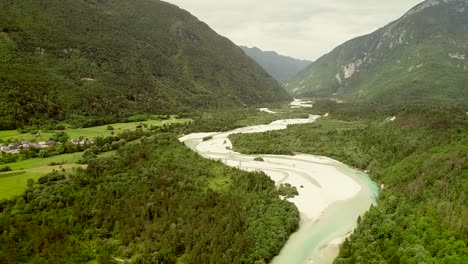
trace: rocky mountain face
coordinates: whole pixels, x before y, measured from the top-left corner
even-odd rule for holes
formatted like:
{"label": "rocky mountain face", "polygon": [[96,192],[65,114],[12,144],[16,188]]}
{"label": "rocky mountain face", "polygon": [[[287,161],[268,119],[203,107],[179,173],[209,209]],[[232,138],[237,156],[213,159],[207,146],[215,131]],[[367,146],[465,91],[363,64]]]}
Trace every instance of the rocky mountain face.
{"label": "rocky mountain face", "polygon": [[313,61],[303,60],[281,55],[276,52],[272,51],[263,51],[256,47],[251,48],[243,46],[241,46],[242,50],[250,57],[254,60],[261,66],[273,77],[278,81],[282,83],[287,83]]}
{"label": "rocky mountain face", "polygon": [[41,123],[45,120],[86,119],[93,117],[107,120],[139,114],[172,113],[194,109],[202,109],[251,105],[268,102],[288,101],[290,97],[283,88],[237,46],[227,39],[217,34],[205,24],[187,12],[173,5],[158,0],[68,0],[14,1],[0,0],[0,129],[10,129],[33,123]]}
{"label": "rocky mountain face", "polygon": [[399,19],[368,35],[362,36],[349,41],[336,48],[316,61],[295,78],[293,82],[287,86],[287,90],[294,96],[299,97],[328,96],[336,96],[352,100],[369,101],[384,103],[427,103],[468,105],[468,0],[428,0],[416,6]]}

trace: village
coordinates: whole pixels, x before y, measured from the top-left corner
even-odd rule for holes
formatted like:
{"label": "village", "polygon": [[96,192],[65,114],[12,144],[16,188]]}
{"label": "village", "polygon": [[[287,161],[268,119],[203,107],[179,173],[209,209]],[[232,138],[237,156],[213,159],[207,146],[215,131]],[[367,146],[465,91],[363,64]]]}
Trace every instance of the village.
{"label": "village", "polygon": [[[21,150],[27,150],[32,148],[43,149],[51,147],[57,144],[61,144],[61,143],[51,140],[47,141],[45,141],[34,143],[36,142],[30,142],[26,141],[14,143],[11,143],[7,145],[0,145],[0,152],[3,152],[11,154],[16,154],[20,153]],[[74,145],[90,145],[94,143],[94,141],[91,141],[87,139],[72,139],[71,138],[70,143]]]}

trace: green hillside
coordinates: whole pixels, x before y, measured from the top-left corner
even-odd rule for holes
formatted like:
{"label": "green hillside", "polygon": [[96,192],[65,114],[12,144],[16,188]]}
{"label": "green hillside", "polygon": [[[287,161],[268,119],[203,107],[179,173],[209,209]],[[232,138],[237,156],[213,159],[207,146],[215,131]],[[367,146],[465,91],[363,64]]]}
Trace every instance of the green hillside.
{"label": "green hillside", "polygon": [[237,134],[230,137],[236,151],[254,155],[271,153],[280,154],[302,153],[327,156],[341,161],[347,164],[367,171],[372,179],[380,186],[378,205],[371,208],[358,222],[358,226],[346,241],[340,247],[340,253],[334,264],[379,263],[398,264],[423,263],[428,264],[451,263],[455,264],[468,263],[468,207],[466,206],[468,194],[468,115],[460,108],[437,107],[420,105],[403,108],[369,107],[361,105],[323,103],[315,102],[315,108],[330,115],[311,124],[295,125],[285,130],[254,134]]}
{"label": "green hillside", "polygon": [[288,56],[281,55],[276,52],[272,51],[263,51],[255,47],[251,48],[243,46],[241,46],[242,50],[250,57],[254,60],[260,65],[273,77],[278,81],[282,83],[287,83],[292,79],[300,72],[310,64],[313,61],[296,59]]}
{"label": "green hillside", "polygon": [[397,21],[393,22],[371,34],[351,40],[338,47],[328,54],[322,57],[306,69],[288,86],[288,90],[296,97],[323,96],[330,96],[335,95],[343,98],[364,101],[373,101],[390,104],[394,103],[409,102],[468,105],[468,35],[468,2],[464,0],[452,0],[446,1],[437,0],[424,2],[414,8]]}
{"label": "green hillside", "polygon": [[159,134],[142,139],[142,144],[127,145],[111,157],[92,159],[86,169],[77,169],[72,172],[57,172],[41,177],[34,186],[29,186],[23,195],[0,202],[0,263],[87,263],[94,260],[98,263],[222,263],[267,263],[279,252],[291,233],[297,229],[300,215],[293,204],[280,198],[275,183],[263,173],[245,172],[225,166],[220,162],[206,159],[188,149],[172,134]]}
{"label": "green hillside", "polygon": [[0,0],[0,129],[10,129],[27,124],[41,123],[45,120],[75,119],[81,117],[102,119],[111,122],[123,117],[144,113],[165,113],[186,110],[250,105],[267,102],[287,101],[289,97],[276,81],[229,40],[217,34],[206,25],[187,12],[165,2],[153,0],[137,0],[133,1],[113,0],[14,1]]}

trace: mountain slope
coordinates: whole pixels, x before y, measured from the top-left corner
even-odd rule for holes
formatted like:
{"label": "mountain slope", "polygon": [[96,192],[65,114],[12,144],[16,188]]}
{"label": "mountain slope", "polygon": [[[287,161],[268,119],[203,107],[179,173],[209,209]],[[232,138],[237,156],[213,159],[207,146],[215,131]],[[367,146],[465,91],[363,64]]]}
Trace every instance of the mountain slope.
{"label": "mountain slope", "polygon": [[46,119],[61,119],[79,116],[106,118],[114,118],[143,113],[158,113],[197,108],[213,108],[225,106],[237,106],[288,100],[289,97],[279,84],[229,40],[218,35],[205,24],[186,12],[173,5],[158,0],[138,0],[132,1],[114,0],[14,1],[0,0],[0,111],[0,129],[12,128]]}
{"label": "mountain slope", "polygon": [[254,60],[268,72],[272,76],[278,81],[282,83],[288,82],[312,62],[312,61],[296,59],[291,57],[281,55],[273,51],[263,51],[255,47],[251,48],[243,46],[241,46],[242,50],[250,57]]}
{"label": "mountain slope", "polygon": [[408,102],[429,102],[434,103],[468,105],[468,0],[430,0],[419,4],[398,20],[368,35],[356,38],[345,43],[319,59],[300,74],[287,89],[295,96],[330,96],[334,94],[349,99],[380,102],[385,103]]}

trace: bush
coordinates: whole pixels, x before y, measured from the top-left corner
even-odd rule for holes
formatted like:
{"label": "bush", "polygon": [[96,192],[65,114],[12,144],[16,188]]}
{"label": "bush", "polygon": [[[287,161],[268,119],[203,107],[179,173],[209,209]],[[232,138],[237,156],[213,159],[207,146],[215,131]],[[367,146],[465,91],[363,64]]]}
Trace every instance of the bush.
{"label": "bush", "polygon": [[49,166],[56,166],[65,164],[65,162],[63,161],[61,162],[53,162],[49,163]]}
{"label": "bush", "polygon": [[213,136],[206,136],[208,137],[204,137],[203,140],[204,141],[208,141],[213,139]]}
{"label": "bush", "polygon": [[285,197],[286,198],[292,198],[299,194],[296,187],[295,187],[288,183],[284,183],[286,184],[281,184],[278,189],[278,191],[280,195]]}
{"label": "bush", "polygon": [[92,149],[88,149],[84,151],[82,157],[82,161],[81,159],[80,163],[87,163],[91,160],[96,158],[97,156],[93,151]]}
{"label": "bush", "polygon": [[107,152],[111,150],[111,145],[109,143],[105,143],[101,148],[101,152]]}
{"label": "bush", "polygon": [[58,181],[66,179],[65,175],[58,173],[60,172],[55,171],[38,179],[38,183],[40,184],[44,184]]}
{"label": "bush", "polygon": [[27,179],[27,186],[28,188],[32,188],[34,185],[34,180],[30,178],[31,179]]}
{"label": "bush", "polygon": [[253,159],[255,160],[253,161],[259,161],[264,162],[264,159],[261,157],[257,157]]}
{"label": "bush", "polygon": [[45,158],[49,156],[49,151],[45,149],[43,149],[39,151],[38,156],[41,158]]}
{"label": "bush", "polygon": [[57,124],[54,126],[54,130],[65,130],[66,128],[64,124]]}
{"label": "bush", "polygon": [[107,130],[114,130],[113,126],[109,125],[108,125],[106,129]]}
{"label": "bush", "polygon": [[67,134],[64,132],[56,132],[58,133],[54,133],[50,139],[53,141],[59,142],[61,143],[65,143],[67,142],[69,138],[68,134]]}
{"label": "bush", "polygon": [[3,166],[5,167],[0,167],[0,172],[5,172],[12,171],[12,169],[8,166]]}

